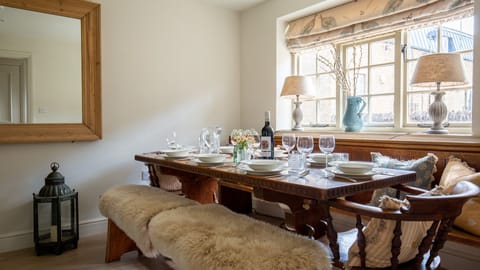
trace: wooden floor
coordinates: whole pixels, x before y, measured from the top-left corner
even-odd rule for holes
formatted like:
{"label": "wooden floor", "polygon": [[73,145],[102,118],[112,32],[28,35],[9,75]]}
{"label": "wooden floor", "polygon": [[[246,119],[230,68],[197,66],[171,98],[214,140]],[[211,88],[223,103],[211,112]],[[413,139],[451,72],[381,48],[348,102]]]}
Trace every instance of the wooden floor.
{"label": "wooden floor", "polygon": [[113,269],[120,270],[144,270],[148,269],[165,270],[175,270],[174,266],[172,262],[163,258],[151,259],[138,255],[135,251],[125,254],[120,261],[107,264],[104,261],[106,236],[105,234],[80,238],[77,249],[66,250],[62,255],[48,255],[36,256],[34,248],[32,248],[0,254],[0,269],[5,270],[36,270],[40,269],[59,270],[69,270],[67,269],[78,270],[86,269],[105,270]]}

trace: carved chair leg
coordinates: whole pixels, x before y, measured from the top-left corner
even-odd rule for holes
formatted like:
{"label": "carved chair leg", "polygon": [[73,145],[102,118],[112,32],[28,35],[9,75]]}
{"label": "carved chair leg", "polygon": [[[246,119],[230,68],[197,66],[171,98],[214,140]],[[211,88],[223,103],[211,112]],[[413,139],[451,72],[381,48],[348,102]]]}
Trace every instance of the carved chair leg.
{"label": "carved chair leg", "polygon": [[106,247],[105,262],[107,263],[120,260],[121,257],[124,253],[135,250],[138,250],[134,241],[129,238],[114,222],[109,219],[108,222],[107,240]]}

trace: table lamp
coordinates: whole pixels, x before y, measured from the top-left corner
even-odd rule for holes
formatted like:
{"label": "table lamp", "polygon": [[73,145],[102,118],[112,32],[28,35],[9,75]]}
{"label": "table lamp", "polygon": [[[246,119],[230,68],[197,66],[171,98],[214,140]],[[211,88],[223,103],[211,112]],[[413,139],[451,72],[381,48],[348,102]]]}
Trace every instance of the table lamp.
{"label": "table lamp", "polygon": [[435,96],[435,100],[430,106],[428,112],[430,117],[433,121],[433,124],[431,128],[427,133],[434,134],[448,134],[448,130],[444,129],[442,123],[447,116],[448,112],[446,104],[444,103],[442,99],[445,92],[440,90],[440,85],[445,86],[459,85],[468,83],[465,74],[465,69],[460,53],[437,53],[421,56],[418,60],[416,67],[411,80],[411,85],[422,87],[436,86],[437,90],[430,93]]}
{"label": "table lamp", "polygon": [[283,86],[282,91],[280,96],[285,97],[292,98],[296,98],[295,104],[295,108],[293,112],[292,117],[295,122],[295,124],[292,130],[304,130],[301,126],[301,122],[303,118],[303,113],[300,106],[302,103],[300,100],[300,96],[308,98],[314,96],[314,88],[313,83],[310,77],[302,76],[289,76],[285,78]]}

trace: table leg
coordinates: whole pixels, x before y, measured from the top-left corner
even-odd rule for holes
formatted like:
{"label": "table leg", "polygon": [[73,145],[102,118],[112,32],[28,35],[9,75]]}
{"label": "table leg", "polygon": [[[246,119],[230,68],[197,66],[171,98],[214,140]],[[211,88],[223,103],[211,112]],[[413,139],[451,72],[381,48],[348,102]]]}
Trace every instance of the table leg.
{"label": "table leg", "polygon": [[163,167],[155,166],[151,164],[148,164],[149,171],[150,175],[150,185],[155,187],[159,187],[157,174],[161,174],[170,175],[176,176],[182,184],[182,193],[188,198],[199,202],[204,204],[207,203],[217,203],[218,185],[218,179],[214,178],[185,172],[173,169]]}
{"label": "table leg", "polygon": [[252,194],[251,196],[252,188],[240,185],[232,184],[226,182],[220,182],[219,189],[219,203],[225,206],[231,210],[238,213],[246,214],[250,214],[252,211]]}
{"label": "table leg", "polygon": [[325,235],[326,231],[326,223],[324,219],[327,215],[323,206],[320,202],[313,200],[307,199],[293,195],[286,194],[270,190],[258,188],[254,188],[254,193],[256,197],[269,201],[281,203],[289,207],[285,212],[285,227],[301,234],[310,236],[317,239]]}

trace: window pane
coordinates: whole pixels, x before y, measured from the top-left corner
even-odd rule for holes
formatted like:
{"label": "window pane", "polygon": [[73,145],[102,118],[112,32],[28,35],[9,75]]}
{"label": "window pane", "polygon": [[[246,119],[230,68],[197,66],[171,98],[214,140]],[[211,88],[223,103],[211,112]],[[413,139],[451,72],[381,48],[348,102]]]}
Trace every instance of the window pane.
{"label": "window pane", "polygon": [[466,53],[462,55],[465,68],[465,72],[467,79],[470,84],[473,82],[473,53]]}
{"label": "window pane", "polygon": [[329,99],[325,100],[320,100],[318,101],[319,107],[319,113],[318,111],[319,119],[319,123],[328,124],[331,126],[335,126],[336,122],[336,103],[335,99]]}
{"label": "window pane", "polygon": [[373,65],[393,62],[395,57],[395,48],[394,39],[392,38],[390,39],[389,39],[378,41],[371,43],[370,48],[370,64]]}
{"label": "window pane", "polygon": [[471,121],[472,113],[472,108],[471,103],[472,97],[472,93],[471,88],[467,90],[447,91],[444,97],[444,101],[447,106],[449,113],[447,117],[448,121],[451,122],[463,123]]}
{"label": "window pane", "polygon": [[335,97],[336,95],[336,82],[332,74],[322,74],[320,75],[319,75],[317,80],[316,95],[318,97],[324,98],[331,97]]}
{"label": "window pane", "polygon": [[318,71],[316,71],[320,73],[323,72],[327,72],[331,71],[331,66],[335,61],[335,51],[333,47],[323,47],[323,48],[317,51],[317,56],[319,60],[318,61]]}
{"label": "window pane", "polygon": [[394,76],[395,78],[394,69],[394,64],[389,65],[373,67],[370,70],[370,94],[390,93],[394,93]]}
{"label": "window pane", "polygon": [[[346,60],[347,68],[351,68],[361,66],[366,66],[368,63],[368,44],[366,43],[364,44],[351,46],[347,47],[346,52]],[[353,56],[355,53],[355,59]]]}
{"label": "window pane", "polygon": [[303,112],[303,116],[302,125],[307,125],[309,126],[316,123],[316,101],[312,100],[313,101],[304,101],[301,106],[302,112]]}
{"label": "window pane", "polygon": [[437,42],[438,31],[438,27],[427,27],[425,28],[421,28],[408,31],[408,58],[413,59],[417,58],[422,55],[427,54],[433,53],[437,52],[438,43]]}
{"label": "window pane", "polygon": [[412,94],[409,94],[407,98],[407,108],[408,112],[407,117],[407,123],[421,123],[426,122],[430,120],[428,113],[428,109],[430,105],[433,101],[433,97],[428,93],[416,93]]}
{"label": "window pane", "polygon": [[369,107],[370,115],[370,124],[379,124],[393,123],[394,119],[394,95],[387,95],[385,96],[374,96],[370,97]]}
{"label": "window pane", "polygon": [[442,27],[442,52],[453,52],[460,51],[473,50],[473,17],[469,17],[463,19],[451,21],[443,24]]}
{"label": "window pane", "polygon": [[[360,69],[356,77],[356,89],[355,93],[351,93],[348,95],[365,95],[369,93],[367,93],[368,79],[368,70],[367,68],[363,68],[361,69]],[[354,82],[353,70],[347,71],[347,75],[352,86]]]}
{"label": "window pane", "polygon": [[314,52],[311,52],[307,53],[303,53],[299,55],[299,75],[315,74],[316,70],[316,53]]}

